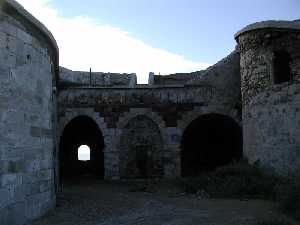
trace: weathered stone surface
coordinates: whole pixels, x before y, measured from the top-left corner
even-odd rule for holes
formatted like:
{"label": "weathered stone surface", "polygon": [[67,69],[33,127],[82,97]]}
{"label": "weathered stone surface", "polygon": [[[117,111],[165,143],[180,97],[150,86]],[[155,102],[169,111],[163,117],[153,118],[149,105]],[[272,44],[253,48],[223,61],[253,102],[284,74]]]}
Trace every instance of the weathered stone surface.
{"label": "weathered stone surface", "polygon": [[[235,52],[207,70],[202,72],[198,79],[196,74],[187,74],[181,79],[179,74],[174,75],[175,79],[171,82],[173,75],[168,76],[165,85],[138,85],[133,88],[115,85],[108,87],[101,84],[90,87],[83,83],[69,86],[61,86],[58,100],[60,108],[59,115],[60,137],[67,123],[78,116],[87,116],[93,119],[98,125],[104,137],[104,170],[106,179],[138,177],[135,158],[138,151],[135,147],[143,145],[133,139],[136,138],[148,140],[153,144],[145,144],[145,146],[152,146],[154,150],[145,150],[146,153],[157,152],[157,158],[152,163],[157,165],[159,172],[153,172],[151,166],[149,177],[157,177],[174,178],[180,176],[180,147],[182,134],[187,126],[200,115],[211,113],[224,114],[234,118],[240,125],[241,121],[241,110],[239,66],[239,53]],[[144,119],[136,123],[133,127],[129,128],[131,122],[142,116],[154,124],[143,124]],[[69,76],[80,76],[76,73],[69,71]],[[154,127],[159,127],[159,132],[155,131]],[[128,131],[134,132],[133,137]]]}
{"label": "weathered stone surface", "polygon": [[[41,216],[54,206],[53,159],[53,150],[54,142],[53,129],[54,125],[53,116],[54,111],[52,89],[56,75],[54,71],[57,66],[57,46],[51,34],[40,23],[13,0],[8,0],[1,3],[0,12],[0,147],[0,224],[11,225],[19,225]],[[25,210],[26,206],[34,204],[34,213]],[[32,201],[36,197],[44,193],[52,193],[38,198],[35,205]]]}
{"label": "weathered stone surface", "polygon": [[[99,129],[103,139],[103,163],[105,179],[135,178],[142,177],[154,178],[158,177],[171,178],[181,177],[181,139],[187,127],[202,114],[221,114],[231,118],[244,128],[244,154],[251,163],[259,162],[262,167],[286,175],[300,172],[300,22],[269,21],[248,26],[237,34],[238,49],[206,70],[190,73],[162,76],[151,73],[149,77],[149,85],[136,85],[136,74],[126,74],[83,72],[78,72],[58,67],[58,50],[54,39],[49,31],[13,0],[6,0],[0,11],[0,224],[18,225],[41,216],[54,207],[55,199],[54,186],[59,177],[59,154],[57,137],[61,137],[65,128],[72,119],[81,116],[90,117]],[[281,83],[275,77],[277,62],[275,53],[284,50],[288,55],[289,79]]]}
{"label": "weathered stone surface", "polygon": [[[299,22],[275,21],[271,21],[251,25],[239,32],[236,36],[241,54],[241,87],[243,102],[243,111],[244,153],[251,163],[257,162],[263,167],[282,175],[288,175],[300,172],[300,159],[299,155],[300,143],[300,115],[299,111],[300,105],[300,75],[300,59],[299,55],[300,47],[300,36]],[[287,68],[278,75],[282,76],[286,76],[286,81],[281,83],[275,83],[276,68],[275,57],[277,52],[284,52],[289,55]]]}
{"label": "weathered stone surface", "polygon": [[96,86],[109,87],[114,86],[133,87],[136,85],[136,81],[137,79],[136,74],[120,74],[114,73],[90,72],[76,71],[72,71],[62,67],[60,67],[60,85],[68,87],[69,86],[89,86],[91,87]]}
{"label": "weathered stone surface", "polygon": [[163,145],[161,133],[158,126],[150,119],[145,116],[139,115],[129,121],[127,125],[123,129],[120,145],[120,174],[121,178],[149,178],[162,177],[164,172],[163,167]]}

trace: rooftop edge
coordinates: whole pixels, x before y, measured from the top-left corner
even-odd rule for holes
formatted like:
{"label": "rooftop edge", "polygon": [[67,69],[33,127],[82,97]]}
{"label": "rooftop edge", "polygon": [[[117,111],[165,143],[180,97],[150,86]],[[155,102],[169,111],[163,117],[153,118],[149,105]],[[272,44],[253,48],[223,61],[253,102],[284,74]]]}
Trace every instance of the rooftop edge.
{"label": "rooftop edge", "polygon": [[246,32],[247,32],[260,29],[277,29],[292,30],[296,30],[300,32],[300,20],[289,21],[279,20],[268,20],[266,21],[256,22],[246,26],[246,27],[243,28],[234,35],[234,39],[235,37],[236,41],[238,37],[242,34]]}

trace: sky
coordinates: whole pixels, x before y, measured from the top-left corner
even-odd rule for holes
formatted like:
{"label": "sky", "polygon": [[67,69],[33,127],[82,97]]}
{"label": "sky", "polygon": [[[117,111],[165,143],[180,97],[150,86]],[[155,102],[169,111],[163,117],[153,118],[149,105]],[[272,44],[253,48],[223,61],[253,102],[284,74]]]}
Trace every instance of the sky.
{"label": "sky", "polygon": [[60,51],[60,65],[72,70],[89,71],[106,72],[137,73],[138,83],[147,83],[149,71],[158,74],[168,74],[180,72],[190,72],[204,69],[220,60],[234,50],[236,43],[233,36],[238,30],[251,23],[264,20],[293,20],[300,19],[300,0],[157,0],[16,0],[21,4],[47,27],[53,34],[58,44]]}
{"label": "sky", "polygon": [[78,152],[78,160],[82,161],[86,161],[90,160],[90,151],[91,151],[89,146],[85,145],[81,145],[80,147],[79,145]]}

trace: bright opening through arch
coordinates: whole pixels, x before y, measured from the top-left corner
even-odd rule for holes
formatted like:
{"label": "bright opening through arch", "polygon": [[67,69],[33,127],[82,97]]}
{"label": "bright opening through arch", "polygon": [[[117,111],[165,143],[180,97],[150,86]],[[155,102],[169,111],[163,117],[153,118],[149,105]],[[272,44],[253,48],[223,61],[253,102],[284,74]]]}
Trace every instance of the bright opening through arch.
{"label": "bright opening through arch", "polygon": [[90,159],[90,147],[86,145],[81,145],[78,149],[78,160],[81,161],[89,161]]}

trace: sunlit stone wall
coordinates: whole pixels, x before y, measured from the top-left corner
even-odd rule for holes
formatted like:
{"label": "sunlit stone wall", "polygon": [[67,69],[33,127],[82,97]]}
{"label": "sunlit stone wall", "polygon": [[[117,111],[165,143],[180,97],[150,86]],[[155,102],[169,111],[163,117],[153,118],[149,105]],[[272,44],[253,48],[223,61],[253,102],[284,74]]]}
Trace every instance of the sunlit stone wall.
{"label": "sunlit stone wall", "polygon": [[55,83],[55,73],[58,69],[57,62],[57,48],[54,40],[49,32],[35,19],[18,4],[14,1],[2,1],[0,12],[0,224],[7,225],[18,225],[23,224],[44,214],[54,207],[55,202],[54,169],[54,158],[55,98],[52,93]]}

